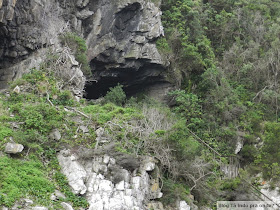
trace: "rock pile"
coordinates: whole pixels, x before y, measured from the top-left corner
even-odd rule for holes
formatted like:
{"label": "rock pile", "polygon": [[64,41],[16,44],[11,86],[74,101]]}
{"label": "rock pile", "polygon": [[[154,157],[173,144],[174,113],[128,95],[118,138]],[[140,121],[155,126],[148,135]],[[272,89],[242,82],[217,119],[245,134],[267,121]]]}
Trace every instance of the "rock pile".
{"label": "rock pile", "polygon": [[153,159],[149,158],[145,159],[138,168],[133,171],[128,170],[119,165],[114,158],[107,155],[91,158],[93,159],[78,159],[77,154],[73,154],[68,150],[63,150],[58,155],[59,164],[61,165],[62,171],[66,176],[75,194],[81,194],[85,196],[90,204],[89,210],[129,210],[133,209],[137,210],[145,209],[148,200],[159,198],[163,195],[160,190],[159,177],[158,171]]}

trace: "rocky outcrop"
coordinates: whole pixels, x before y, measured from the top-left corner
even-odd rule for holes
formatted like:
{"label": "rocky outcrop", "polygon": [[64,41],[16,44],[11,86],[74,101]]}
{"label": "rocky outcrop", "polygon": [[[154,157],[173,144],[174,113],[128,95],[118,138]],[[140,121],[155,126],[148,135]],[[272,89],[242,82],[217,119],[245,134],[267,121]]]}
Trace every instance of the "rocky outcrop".
{"label": "rocky outcrop", "polygon": [[62,19],[60,15],[63,12],[54,0],[44,1],[46,0],[23,0],[19,1],[15,0],[1,0],[0,7],[0,85],[0,89],[7,87],[7,82],[17,78],[31,68],[36,67],[44,60],[46,53],[47,52],[40,50],[52,44],[56,43],[59,32],[61,32],[66,25],[66,22]]}
{"label": "rocky outcrop", "polygon": [[[161,22],[161,12],[155,4],[149,1],[139,0],[113,1],[113,2],[104,0],[95,5],[92,1],[88,6],[94,9],[94,14],[90,19],[86,21],[89,25],[85,34],[89,48],[89,59],[93,72],[93,76],[98,82],[88,86],[88,98],[95,97],[97,92],[102,94],[107,91],[109,87],[114,86],[118,83],[122,83],[126,87],[128,92],[138,91],[152,84],[165,81],[163,75],[165,69],[166,63],[161,57],[157,50],[155,42],[157,38],[163,35],[163,28]],[[95,92],[89,91],[95,88]]]}
{"label": "rocky outcrop", "polygon": [[[107,155],[93,157],[86,159],[79,159],[79,156],[69,150],[63,150],[58,155],[59,164],[61,165],[62,171],[66,176],[72,189],[75,194],[80,194],[85,196],[90,204],[89,210],[103,210],[107,209],[116,210],[145,209],[148,200],[160,198],[163,194],[160,192],[159,175],[156,166],[152,158],[147,158],[142,161],[139,167],[132,171],[125,168],[114,158]],[[126,162],[132,162],[134,161],[128,160]]]}
{"label": "rocky outcrop", "polygon": [[167,83],[164,78],[164,73],[167,62],[163,60],[157,50],[155,42],[157,38],[163,35],[163,30],[160,17],[161,13],[158,6],[150,1],[144,0],[128,0],[122,1],[100,0],[81,0],[77,1],[71,0],[67,1],[61,0],[23,0],[19,1],[13,0],[0,0],[0,89],[5,88],[8,81],[18,78],[30,68],[35,67],[45,59],[46,52],[41,50],[51,46],[58,45],[58,36],[66,30],[70,30],[84,37],[88,46],[88,58],[92,71],[94,77],[89,79],[96,82],[89,83],[86,90],[88,98],[95,98],[107,92],[108,88],[116,85],[120,83],[124,85],[128,93],[138,92],[146,88],[151,85],[165,83],[162,87],[166,87]]}

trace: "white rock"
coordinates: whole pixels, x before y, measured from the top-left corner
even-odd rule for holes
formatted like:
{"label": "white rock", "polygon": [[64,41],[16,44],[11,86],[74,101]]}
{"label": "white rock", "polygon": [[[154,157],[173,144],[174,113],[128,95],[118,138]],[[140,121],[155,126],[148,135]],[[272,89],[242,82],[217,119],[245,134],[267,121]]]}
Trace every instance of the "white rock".
{"label": "white rock", "polygon": [[109,202],[109,209],[112,210],[110,209],[115,210],[123,210],[123,201],[121,199],[117,198],[111,198]]}
{"label": "white rock", "polygon": [[76,102],[80,102],[80,97],[78,96],[74,96]]}
{"label": "white rock", "polygon": [[125,195],[131,197],[133,192],[133,190],[131,189],[126,189],[125,191]]}
{"label": "white rock", "polygon": [[131,185],[129,183],[125,182],[125,189],[131,188],[130,187]]}
{"label": "white rock", "polygon": [[50,200],[55,201],[57,198],[53,193],[50,197]]}
{"label": "white rock", "polygon": [[102,136],[104,132],[104,128],[103,127],[99,127],[95,132],[97,136]]}
{"label": "white rock", "polygon": [[80,128],[78,129],[82,130],[83,133],[88,133],[89,131],[88,127],[83,125],[82,125],[78,127]]}
{"label": "white rock", "polygon": [[88,179],[86,184],[88,192],[92,193],[97,191],[98,189],[98,185],[97,181],[99,181],[95,179],[97,179],[97,174],[95,173],[91,173]]}
{"label": "white rock", "polygon": [[57,198],[62,199],[66,199],[66,196],[61,192],[57,190],[56,189],[54,193]]}
{"label": "white rock", "polygon": [[120,200],[124,200],[124,192],[120,191],[116,191],[114,192],[112,197],[116,198]]}
{"label": "white rock", "polygon": [[103,162],[104,164],[108,164],[110,160],[110,156],[106,155],[104,155]]}
{"label": "white rock", "polygon": [[87,6],[89,2],[89,0],[78,0],[76,4],[76,6],[82,8]]}
{"label": "white rock", "polygon": [[49,138],[53,140],[59,141],[61,138],[61,134],[58,129],[56,129],[52,130],[53,131],[49,134]]}
{"label": "white rock", "polygon": [[21,87],[17,86],[13,89],[13,93],[14,92],[18,94],[20,93],[20,88]]}
{"label": "white rock", "polygon": [[95,203],[92,203],[89,208],[89,210],[104,210],[103,207],[104,206],[102,200]]}
{"label": "white rock", "polygon": [[41,207],[38,206],[30,208],[33,210],[47,210],[49,209],[45,207]]}
{"label": "white rock", "polygon": [[125,188],[125,183],[126,182],[122,181],[118,183],[117,183],[115,188],[120,191],[123,191]]}
{"label": "white rock", "polygon": [[92,165],[92,170],[96,173],[98,173],[101,167],[100,163],[96,161],[94,161]]}
{"label": "white rock", "polygon": [[83,194],[85,193],[87,189],[84,183],[84,180],[87,176],[87,174],[85,170],[81,164],[77,161],[76,160],[72,161],[70,156],[66,157],[64,155],[70,152],[68,152],[64,150],[59,153],[57,157],[58,157],[58,160],[61,167],[62,173],[67,177],[69,184],[71,187],[73,191],[73,193],[78,194]]}
{"label": "white rock", "polygon": [[138,189],[136,190],[140,189],[141,179],[141,177],[137,176],[138,177],[133,177],[132,180],[133,189]]}
{"label": "white rock", "polygon": [[64,209],[65,210],[74,210],[73,207],[69,204],[65,202],[62,202],[61,205]]}
{"label": "white rock", "polygon": [[142,167],[143,170],[147,171],[151,171],[155,169],[155,162],[153,158],[152,157],[148,157],[148,159],[147,157],[145,161],[144,159],[144,165]]}
{"label": "white rock", "polygon": [[190,210],[190,206],[184,201],[180,201],[179,203],[178,210]]}
{"label": "white rock", "polygon": [[116,164],[116,160],[114,158],[110,158],[110,163],[111,165],[115,165]]}
{"label": "white rock", "polygon": [[127,209],[132,209],[134,204],[133,201],[134,200],[133,197],[129,196],[124,196],[124,204],[129,208]]}
{"label": "white rock", "polygon": [[98,174],[97,177],[98,179],[102,179],[103,181],[104,177],[102,174]]}
{"label": "white rock", "polygon": [[102,203],[102,196],[98,193],[94,193],[91,195],[92,196],[88,198],[88,202],[91,204],[100,202],[101,201]]}
{"label": "white rock", "polygon": [[99,191],[109,192],[113,190],[113,185],[111,181],[107,180],[101,180],[99,186]]}
{"label": "white rock", "polygon": [[94,12],[87,9],[85,9],[83,10],[79,12],[78,11],[76,15],[77,17],[78,18],[82,20],[86,19],[94,14]]}
{"label": "white rock", "polygon": [[5,148],[4,152],[10,154],[14,154],[22,152],[22,151],[24,148],[24,146],[20,144],[12,143],[7,143],[5,147]]}
{"label": "white rock", "polygon": [[25,204],[23,205],[28,206],[29,206],[33,204],[34,202],[32,200],[28,199],[23,199],[23,200]]}
{"label": "white rock", "polygon": [[70,160],[73,161],[77,160],[78,159],[74,154],[70,156]]}

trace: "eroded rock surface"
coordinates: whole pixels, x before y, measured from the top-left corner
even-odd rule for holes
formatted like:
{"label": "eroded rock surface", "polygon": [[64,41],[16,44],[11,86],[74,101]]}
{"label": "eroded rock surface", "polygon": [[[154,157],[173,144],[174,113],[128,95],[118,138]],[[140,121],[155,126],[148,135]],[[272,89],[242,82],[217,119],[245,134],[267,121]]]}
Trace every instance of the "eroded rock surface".
{"label": "eroded rock surface", "polygon": [[[166,63],[161,57],[156,47],[155,43],[156,39],[163,35],[163,28],[161,22],[161,12],[155,4],[148,1],[138,0],[114,1],[114,3],[108,0],[104,0],[95,5],[93,2],[88,5],[94,9],[94,14],[87,22],[89,26],[86,31],[87,43],[89,47],[89,58],[93,72],[94,79],[99,82],[93,84],[93,88],[97,89],[99,93],[105,93],[109,87],[115,86],[117,83],[121,83],[128,87],[126,90],[132,92],[136,90],[143,89],[148,86],[164,80],[163,73],[165,69]],[[89,98],[98,96],[94,92],[88,91]]]}
{"label": "eroded rock surface", "polygon": [[[118,210],[145,209],[148,200],[160,198],[162,195],[159,185],[159,175],[155,168],[154,161],[150,158],[145,159],[141,164],[140,167],[131,172],[119,165],[117,160],[107,155],[100,156],[96,156],[92,158],[82,159],[77,159],[78,155],[68,150],[63,150],[58,155],[59,164],[61,165],[62,171],[65,174],[74,193],[79,194],[84,194],[90,204],[89,209],[94,210],[98,209],[103,210],[109,209],[112,210]],[[154,171],[156,175],[151,176],[148,172],[152,171]]]}
{"label": "eroded rock surface", "polygon": [[167,63],[160,55],[156,47],[156,39],[163,35],[163,28],[161,22],[161,12],[158,5],[146,0],[125,0],[121,1],[101,0],[81,0],[77,1],[71,0],[67,1],[61,0],[0,0],[0,89],[5,88],[8,82],[19,77],[29,69],[38,66],[45,58],[46,52],[42,49],[46,49],[50,46],[58,45],[58,36],[66,30],[74,32],[85,38],[88,46],[88,58],[92,70],[93,76],[90,80],[95,81],[87,86],[87,98],[95,98],[106,93],[109,87],[112,87],[120,83],[124,85],[128,93],[138,92],[143,89],[155,84],[168,84],[164,77],[164,73]]}

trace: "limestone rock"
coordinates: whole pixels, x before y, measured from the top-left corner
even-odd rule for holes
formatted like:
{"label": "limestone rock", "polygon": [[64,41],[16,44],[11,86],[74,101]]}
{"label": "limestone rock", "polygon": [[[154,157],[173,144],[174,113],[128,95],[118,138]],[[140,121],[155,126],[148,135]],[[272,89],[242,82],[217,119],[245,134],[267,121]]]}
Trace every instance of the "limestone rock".
{"label": "limestone rock", "polygon": [[14,92],[18,94],[20,93],[20,88],[21,87],[17,86],[13,89],[13,93]]}
{"label": "limestone rock", "polygon": [[147,157],[143,162],[142,169],[145,171],[151,171],[155,169],[155,160],[151,157]]}
{"label": "limestone rock", "polygon": [[24,147],[23,145],[14,143],[7,143],[5,147],[4,153],[5,151],[5,153],[14,154],[19,153],[23,151]]}
{"label": "limestone rock", "polygon": [[65,210],[74,210],[73,207],[69,204],[65,202],[62,202],[61,205],[64,209]]}
{"label": "limestone rock", "polygon": [[83,125],[79,126],[79,129],[84,133],[88,133],[89,131],[88,127]]}
{"label": "limestone rock", "polygon": [[54,129],[49,135],[49,138],[53,140],[58,141],[61,139],[61,134],[58,129]]}
{"label": "limestone rock", "polygon": [[89,2],[89,0],[78,0],[76,4],[77,7],[83,8],[87,6]]}
{"label": "limestone rock", "polygon": [[58,199],[57,198],[53,193],[50,197],[50,200],[54,201]]}
{"label": "limestone rock", "polygon": [[35,206],[37,207],[32,207],[31,210],[48,210],[48,208],[46,207]]}
{"label": "limestone rock", "polygon": [[178,210],[190,210],[190,206],[184,201],[179,201],[178,206]]}
{"label": "limestone rock", "polygon": [[57,198],[62,199],[66,199],[66,196],[61,192],[57,190],[56,189],[54,193]]}
{"label": "limestone rock", "polygon": [[[89,157],[83,159],[75,154],[73,154],[68,150],[62,150],[58,155],[59,164],[61,165],[62,171],[68,179],[69,185],[73,188],[73,192],[77,193],[84,189],[84,195],[90,204],[89,209],[95,210],[97,209],[104,210],[108,209],[117,210],[145,209],[145,201],[148,199],[160,198],[162,194],[160,191],[159,182],[156,175],[152,178],[143,168],[153,171],[158,169],[156,167],[152,170],[153,166],[146,164],[153,160],[152,158],[146,157],[141,165],[140,163],[135,171],[139,171],[142,170],[141,174],[132,173],[126,169],[125,169],[119,164],[125,162],[125,158],[129,159],[134,158],[131,156],[119,155],[112,157],[107,154],[101,156]],[[75,180],[76,186],[72,185]],[[157,187],[153,187],[155,183]],[[123,160],[120,163],[119,160]],[[140,160],[136,160],[137,163]],[[77,185],[79,182],[79,188]]]}
{"label": "limestone rock", "polygon": [[79,12],[77,12],[76,17],[83,20],[88,18],[94,14],[95,13],[87,9],[85,9]]}
{"label": "limestone rock", "polygon": [[160,210],[164,210],[163,204],[160,202],[150,202],[152,203],[148,203],[147,208],[147,209]]}
{"label": "limestone rock", "polygon": [[65,151],[65,150],[59,153],[57,157],[58,157],[58,160],[61,167],[62,173],[65,174],[74,193],[77,194],[85,194],[85,193],[87,189],[85,185],[84,180],[86,178],[87,174],[83,166],[77,161],[76,161],[74,156],[72,155],[70,155],[69,151]]}

